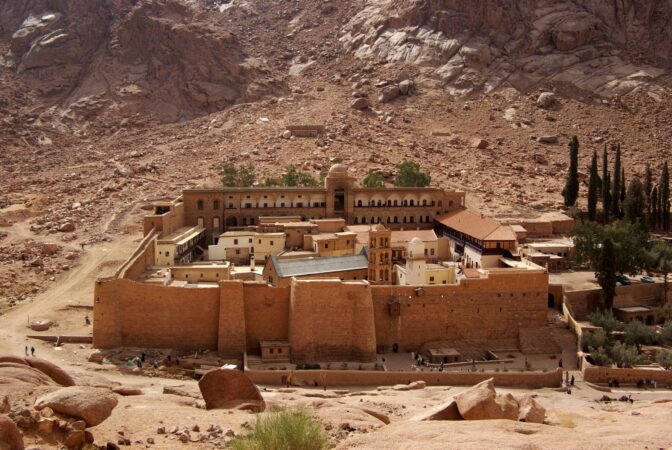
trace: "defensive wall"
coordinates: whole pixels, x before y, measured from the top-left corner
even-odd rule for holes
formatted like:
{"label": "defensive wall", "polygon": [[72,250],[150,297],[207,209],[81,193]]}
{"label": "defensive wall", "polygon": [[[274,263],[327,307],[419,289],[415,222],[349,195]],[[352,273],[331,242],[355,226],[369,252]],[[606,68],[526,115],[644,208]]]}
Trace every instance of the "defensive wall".
{"label": "defensive wall", "polygon": [[291,287],[274,288],[263,283],[238,280],[225,280],[208,287],[188,288],[148,284],[122,277],[133,272],[154,247],[144,240],[126,269],[111,278],[97,280],[95,285],[93,345],[99,348],[134,346],[191,350],[204,349],[216,351],[223,357],[239,359],[244,352],[258,353],[261,340],[285,340],[290,342],[293,362],[353,361],[368,362],[375,360],[376,351],[389,351],[395,343],[403,351],[417,350],[426,342],[440,340],[517,338],[519,328],[546,327],[546,306],[548,291],[548,276],[544,271],[516,270],[492,271],[486,278],[461,280],[459,284],[430,286],[373,286],[364,281],[344,282],[334,279],[312,280],[294,280]]}
{"label": "defensive wall", "polygon": [[617,380],[621,383],[631,384],[635,384],[640,380],[649,380],[654,381],[667,387],[672,387],[672,370],[661,370],[642,368],[616,368],[597,366],[593,365],[589,362],[584,357],[582,361],[582,372],[585,381],[593,383],[607,383],[611,380]]}
{"label": "defensive wall", "polygon": [[[494,378],[494,384],[499,387],[524,387],[529,388],[560,387],[562,383],[562,368],[547,372],[495,372],[491,371],[481,372],[401,372],[345,370],[310,370],[292,371],[292,383],[297,385],[334,387],[339,386],[380,386],[400,384],[405,384],[415,381],[424,381],[427,385],[436,386],[445,385],[462,386],[473,385],[490,378]],[[286,370],[246,370],[246,374],[258,385],[283,385],[290,371]]]}
{"label": "defensive wall", "polygon": [[[664,296],[664,284],[660,283],[638,283],[630,285],[617,287],[613,307],[618,308],[629,307],[642,305],[655,306],[661,306]],[[570,313],[578,320],[586,320],[590,313],[601,308],[602,302],[602,289],[598,287],[593,289],[570,291],[564,291],[564,299],[568,306]]]}

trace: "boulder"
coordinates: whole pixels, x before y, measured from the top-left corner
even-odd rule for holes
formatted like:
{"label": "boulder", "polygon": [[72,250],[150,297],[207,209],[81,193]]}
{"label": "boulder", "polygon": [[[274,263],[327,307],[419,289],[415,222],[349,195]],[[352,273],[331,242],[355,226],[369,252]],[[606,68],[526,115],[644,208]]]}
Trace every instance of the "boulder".
{"label": "boulder", "polygon": [[282,138],[286,139],[290,139],[292,136],[292,132],[289,130],[284,130],[282,134]]}
{"label": "boulder", "polygon": [[73,386],[76,384],[74,379],[65,371],[58,366],[44,359],[32,357],[21,357],[9,355],[10,356],[0,356],[0,363],[9,363],[17,365],[24,365],[32,368],[46,375],[57,383],[63,386]]}
{"label": "boulder", "polygon": [[42,396],[37,399],[34,406],[38,411],[46,407],[52,408],[55,412],[71,417],[83,419],[89,427],[98,425],[110,416],[112,411],[118,405],[118,400],[110,390],[86,386],[73,386],[60,389]]}
{"label": "boulder", "polygon": [[525,422],[539,423],[543,423],[545,418],[545,408],[538,403],[530,394],[524,394],[517,399],[519,406],[519,411],[518,420]]}
{"label": "boulder", "polygon": [[52,321],[45,320],[43,321],[35,321],[30,324],[30,328],[35,331],[47,331],[53,325]]}
{"label": "boulder", "polygon": [[423,421],[442,420],[465,420],[460,413],[459,409],[454,399],[450,401],[437,406],[417,417],[415,420]]}
{"label": "boulder", "polygon": [[409,95],[411,91],[413,84],[414,83],[410,80],[404,80],[399,83],[399,90],[401,95]]}
{"label": "boulder", "polygon": [[597,25],[591,19],[580,17],[569,17],[556,25],[551,34],[553,42],[558,50],[563,51],[570,51],[589,42],[592,38]]}
{"label": "boulder", "polygon": [[357,110],[361,110],[365,109],[369,107],[369,103],[367,99],[362,97],[361,97],[354,100],[350,103],[350,107],[353,109]]}
{"label": "boulder", "polygon": [[236,370],[220,369],[214,369],[205,373],[198,384],[207,409],[226,409],[235,407],[241,404],[250,403],[256,404],[258,410],[264,410],[266,406],[265,402],[256,385],[252,382],[248,376],[241,372]]}
{"label": "boulder", "polygon": [[395,85],[393,86],[388,86],[382,89],[381,93],[378,100],[383,103],[388,102],[396,98],[400,95],[400,91],[399,86]]}
{"label": "boulder", "polygon": [[401,391],[405,391],[423,389],[426,387],[426,383],[421,380],[417,380],[419,381],[415,381],[408,384],[403,384],[395,385],[391,388],[394,390]]}
{"label": "boulder", "polygon": [[510,403],[509,399],[498,402],[496,397],[496,393],[494,387],[494,379],[490,378],[466,390],[455,397],[455,401],[462,417],[467,420],[478,420],[501,419],[506,418],[505,415],[511,416]]}
{"label": "boulder", "polygon": [[0,450],[24,450],[24,445],[23,438],[15,422],[5,415],[0,415]]}
{"label": "boulder", "polygon": [[496,396],[495,401],[499,406],[502,412],[502,416],[501,418],[509,420],[518,420],[519,412],[519,404],[511,393],[508,393],[504,395],[500,395]]}
{"label": "boulder", "polygon": [[120,386],[112,389],[113,392],[120,395],[125,396],[129,396],[142,395],[143,393],[142,389],[124,386]]}
{"label": "boulder", "polygon": [[558,140],[557,136],[553,135],[547,135],[543,136],[539,136],[537,139],[537,142],[545,144],[554,144],[558,142]]}
{"label": "boulder", "polygon": [[552,107],[556,101],[555,94],[551,92],[542,92],[538,97],[536,101],[536,105],[541,108],[546,109]]}
{"label": "boulder", "polygon": [[75,231],[75,227],[73,223],[71,222],[66,222],[59,226],[58,231],[61,232],[71,232]]}
{"label": "boulder", "polygon": [[61,247],[57,244],[53,243],[42,243],[40,247],[40,251],[43,256],[50,256],[55,254],[59,252]]}
{"label": "boulder", "polygon": [[481,138],[474,138],[470,139],[470,146],[473,148],[480,149],[484,149],[488,148],[489,144],[487,141]]}
{"label": "boulder", "polygon": [[95,350],[89,354],[88,361],[90,362],[97,363],[101,364],[104,358],[104,354],[99,350]]}

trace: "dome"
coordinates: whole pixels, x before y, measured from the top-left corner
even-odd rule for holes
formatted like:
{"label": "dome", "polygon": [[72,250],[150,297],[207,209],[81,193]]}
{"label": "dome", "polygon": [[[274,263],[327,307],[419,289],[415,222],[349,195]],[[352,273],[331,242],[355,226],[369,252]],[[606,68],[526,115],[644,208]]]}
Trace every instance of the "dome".
{"label": "dome", "polygon": [[347,176],[347,171],[348,173],[347,167],[344,165],[339,163],[332,166],[329,171],[329,175],[332,176],[336,176],[340,177]]}
{"label": "dome", "polygon": [[421,244],[424,242],[420,238],[416,236],[409,242],[412,244]]}

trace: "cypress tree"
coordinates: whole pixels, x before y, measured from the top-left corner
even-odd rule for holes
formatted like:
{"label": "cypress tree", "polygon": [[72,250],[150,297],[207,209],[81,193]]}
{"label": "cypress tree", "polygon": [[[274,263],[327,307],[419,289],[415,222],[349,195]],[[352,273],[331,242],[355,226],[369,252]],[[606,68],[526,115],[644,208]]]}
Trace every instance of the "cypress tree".
{"label": "cypress tree", "polygon": [[625,175],[623,167],[621,170],[620,185],[621,189],[620,196],[620,210],[621,214],[619,217],[623,218],[624,212],[624,203],[626,195],[626,187],[627,185]]}
{"label": "cypress tree", "polygon": [[627,220],[634,223],[638,222],[643,223],[645,218],[646,202],[643,185],[638,178],[634,178],[629,184],[623,206],[624,215]]}
{"label": "cypress tree", "polygon": [[608,237],[603,240],[597,271],[597,277],[598,283],[603,290],[604,303],[606,311],[611,311],[616,289],[616,265],[615,267],[616,254],[613,241]]}
{"label": "cypress tree", "polygon": [[652,216],[652,210],[651,197],[653,186],[652,175],[649,163],[646,164],[645,172],[643,188],[646,204],[646,222],[647,228],[651,228]]}
{"label": "cypress tree", "polygon": [[669,175],[669,171],[667,161],[663,164],[663,169],[660,182],[660,204],[662,223],[662,227],[663,231],[669,231],[670,225],[670,196]]}
{"label": "cypress tree", "polygon": [[597,207],[599,184],[598,166],[597,159],[596,151],[594,151],[593,154],[590,168],[590,172],[588,196],[588,217],[590,221],[595,221],[597,216]]}
{"label": "cypress tree", "polygon": [[615,218],[619,217],[620,209],[620,202],[621,182],[620,178],[621,174],[621,160],[620,143],[616,148],[616,154],[614,162],[613,176],[612,197],[611,212]]}
{"label": "cypress tree", "polygon": [[564,204],[568,207],[574,206],[578,198],[579,190],[578,167],[578,158],[579,144],[577,136],[572,136],[569,144],[570,162],[566,184],[563,190]]}
{"label": "cypress tree", "polygon": [[657,229],[660,223],[659,216],[659,209],[658,190],[658,186],[653,186],[651,193],[650,200],[651,208],[650,225],[651,229]]}
{"label": "cypress tree", "polygon": [[603,150],[602,173],[602,202],[604,218],[604,222],[607,223],[609,222],[609,212],[611,207],[610,178],[608,167],[608,157],[606,143]]}

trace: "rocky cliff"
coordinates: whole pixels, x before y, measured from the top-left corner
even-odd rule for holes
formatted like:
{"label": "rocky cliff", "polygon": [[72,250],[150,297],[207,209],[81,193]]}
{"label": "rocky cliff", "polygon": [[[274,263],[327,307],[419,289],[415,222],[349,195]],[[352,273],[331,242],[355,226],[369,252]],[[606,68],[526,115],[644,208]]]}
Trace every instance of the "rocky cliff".
{"label": "rocky cliff", "polygon": [[468,2],[452,0],[371,0],[346,25],[340,41],[359,58],[371,58],[392,62],[414,63],[421,67],[422,74],[436,86],[444,86],[455,94],[467,94],[477,91],[488,92],[503,86],[526,90],[547,82],[568,84],[573,88],[604,96],[622,95],[634,89],[645,87],[655,91],[658,77],[664,76],[672,58],[672,28],[669,23],[672,12],[672,3],[666,0],[593,0],[589,1],[553,0],[477,0]]}

